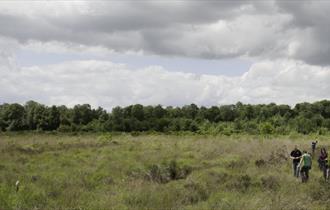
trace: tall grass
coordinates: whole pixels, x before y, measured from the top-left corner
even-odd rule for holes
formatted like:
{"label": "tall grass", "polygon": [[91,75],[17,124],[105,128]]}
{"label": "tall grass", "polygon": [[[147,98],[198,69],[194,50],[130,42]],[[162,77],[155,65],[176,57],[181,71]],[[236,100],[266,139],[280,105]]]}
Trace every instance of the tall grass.
{"label": "tall grass", "polygon": [[[181,136],[169,135],[136,135],[132,136],[128,134],[117,135],[105,134],[65,134],[7,133],[0,136],[0,209],[252,209],[327,209],[330,203],[330,184],[323,181],[317,167],[315,158],[310,180],[306,185],[292,176],[291,165],[288,155],[292,148],[296,145],[303,149],[309,150],[311,140],[316,136],[247,136],[243,135],[231,136],[210,136],[188,135]],[[330,143],[323,137],[318,137],[321,146],[329,147]],[[19,179],[21,184],[19,189],[16,193],[15,183]]]}

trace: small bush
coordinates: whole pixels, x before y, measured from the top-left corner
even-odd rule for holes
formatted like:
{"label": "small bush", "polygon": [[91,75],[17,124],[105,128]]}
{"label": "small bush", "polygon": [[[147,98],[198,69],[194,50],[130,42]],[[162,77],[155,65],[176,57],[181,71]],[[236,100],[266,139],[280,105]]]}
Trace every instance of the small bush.
{"label": "small bush", "polygon": [[208,180],[211,180],[212,185],[217,185],[226,183],[228,180],[232,178],[232,175],[231,175],[226,172],[221,172],[211,171],[209,172],[208,173]]}
{"label": "small bush", "polygon": [[255,161],[255,165],[260,168],[260,167],[264,167],[266,165],[266,161],[263,159],[259,159]]}
{"label": "small bush", "polygon": [[149,171],[146,176],[147,179],[153,181],[160,183],[165,183],[169,181],[168,178],[168,176],[164,170],[158,165],[154,165],[156,164],[149,166]]}
{"label": "small bush", "polygon": [[112,135],[110,133],[107,133],[103,134],[99,136],[98,136],[97,140],[99,144],[104,145],[108,144],[108,143],[112,142]]}
{"label": "small bush", "polygon": [[72,132],[73,130],[71,126],[69,125],[60,125],[58,129],[57,130],[57,131],[62,132]]}
{"label": "small bush", "polygon": [[226,164],[227,167],[231,169],[239,169],[243,168],[246,164],[247,163],[243,160],[240,159],[236,160],[232,160]]}
{"label": "small bush", "polygon": [[41,179],[41,176],[37,175],[33,175],[32,177],[31,175],[31,181],[34,182],[35,182]]}
{"label": "small bush", "polygon": [[233,130],[230,128],[227,127],[222,130],[224,131],[221,131],[221,135],[222,134],[226,136],[231,136],[233,134]]}
{"label": "small bush", "polygon": [[231,188],[235,189],[239,191],[245,192],[252,184],[251,177],[249,175],[245,174],[238,176],[230,182],[228,187]]}
{"label": "small bush", "polygon": [[273,190],[278,190],[280,186],[280,182],[277,177],[273,176],[268,176],[266,177],[262,177],[261,180],[261,184],[264,189]]}
{"label": "small bush", "polygon": [[186,165],[181,167],[178,164],[175,160],[173,160],[168,163],[161,165],[154,164],[150,166],[148,171],[149,171],[146,176],[147,179],[153,181],[160,183],[166,183],[172,180],[184,179],[185,178],[192,172],[192,167]]}
{"label": "small bush", "polygon": [[198,202],[207,200],[209,196],[209,193],[206,187],[203,185],[199,183],[193,182],[191,182],[184,185],[184,186],[188,191],[189,192],[186,196],[184,200],[183,199],[184,204],[194,204]]}
{"label": "small bush", "polygon": [[136,131],[134,131],[130,133],[132,137],[136,137],[141,135],[141,133]]}
{"label": "small bush", "polygon": [[259,127],[259,132],[262,134],[270,134],[274,133],[275,130],[272,124],[267,122],[266,123],[262,123]]}
{"label": "small bush", "polygon": [[308,192],[309,192],[309,196],[314,200],[321,201],[325,202],[326,201],[330,202],[329,195],[330,187],[329,183],[326,182],[322,179],[320,179],[319,182],[317,182],[312,186]]}
{"label": "small bush", "polygon": [[286,149],[282,147],[283,148],[279,148],[271,152],[270,157],[269,155],[268,160],[267,162],[274,165],[275,164],[281,164],[287,162],[288,158]]}

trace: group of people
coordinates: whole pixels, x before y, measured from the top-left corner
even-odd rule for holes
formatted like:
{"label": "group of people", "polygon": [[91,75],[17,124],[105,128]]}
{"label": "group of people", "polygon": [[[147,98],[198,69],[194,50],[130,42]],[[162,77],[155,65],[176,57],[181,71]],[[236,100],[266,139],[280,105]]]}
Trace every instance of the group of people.
{"label": "group of people", "polygon": [[[311,154],[306,151],[301,152],[296,145],[294,149],[291,153],[290,156],[292,160],[293,171],[293,175],[298,178],[301,177],[302,182],[307,182],[309,178],[309,170],[311,169],[312,165],[312,155],[314,156],[315,154],[316,146],[318,142],[317,141],[313,141],[311,147],[312,145],[312,154]],[[323,172],[323,176],[326,181],[328,180],[329,176],[329,171],[330,169],[327,158],[328,158],[328,154],[325,148],[324,147],[320,149],[320,154],[318,159],[318,163],[319,169]]]}

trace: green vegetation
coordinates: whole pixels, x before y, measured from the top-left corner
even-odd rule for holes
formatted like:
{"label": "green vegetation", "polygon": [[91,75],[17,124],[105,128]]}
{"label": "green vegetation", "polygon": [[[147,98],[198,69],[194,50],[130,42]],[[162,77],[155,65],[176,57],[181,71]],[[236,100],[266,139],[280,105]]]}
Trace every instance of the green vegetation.
{"label": "green vegetation", "polygon": [[[100,134],[58,133],[13,133],[7,132],[0,134],[0,209],[140,209],[248,209],[292,209],[327,209],[330,204],[330,184],[323,181],[321,173],[317,167],[315,157],[309,183],[303,184],[292,176],[291,162],[288,158],[288,154],[296,143],[303,149],[309,149],[311,140],[317,137],[295,134],[285,136],[221,135],[217,136],[188,134],[182,136],[170,135],[149,135],[104,133]],[[317,136],[321,146],[330,147],[329,136]],[[17,193],[15,185],[17,179],[21,183]],[[268,133],[269,127],[266,123],[262,129]]]}
{"label": "green vegetation", "polygon": [[48,107],[33,101],[27,102],[24,106],[19,104],[4,104],[0,105],[0,130],[5,131],[13,131],[32,130],[69,132],[82,131],[105,132],[140,132],[151,131],[171,133],[185,131],[195,132],[201,134],[207,134],[216,135],[220,134],[229,135],[240,133],[247,134],[280,134],[282,135],[296,132],[304,134],[317,133],[321,135],[329,133],[330,129],[330,101],[325,100],[313,103],[302,103],[296,104],[292,109],[289,105],[264,104],[254,105],[238,103],[234,105],[213,106],[208,108],[204,107],[199,107],[193,104],[180,107],[144,106],[137,104],[122,108],[118,107],[113,108],[111,113],[106,112],[103,108],[92,109],[89,104],[77,105],[72,108],[68,108],[65,106],[54,106]]}

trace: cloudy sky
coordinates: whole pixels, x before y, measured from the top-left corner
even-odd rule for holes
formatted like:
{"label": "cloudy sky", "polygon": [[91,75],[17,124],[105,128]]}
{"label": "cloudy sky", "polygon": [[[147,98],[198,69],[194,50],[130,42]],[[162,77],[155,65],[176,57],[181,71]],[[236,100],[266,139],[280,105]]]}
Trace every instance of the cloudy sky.
{"label": "cloudy sky", "polygon": [[136,1],[18,1],[0,1],[0,103],[24,102],[33,100],[46,104],[64,104],[70,106],[80,103],[88,103],[95,107],[100,106],[109,109],[117,105],[122,106],[133,104],[155,105],[159,104],[177,106],[193,103],[206,106],[235,103],[239,101],[246,103],[283,103],[292,105],[298,102],[330,99],[330,1],[285,1],[281,0],[257,1],[202,1],[196,0],[146,1],[142,0]]}

